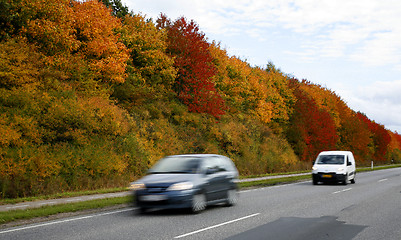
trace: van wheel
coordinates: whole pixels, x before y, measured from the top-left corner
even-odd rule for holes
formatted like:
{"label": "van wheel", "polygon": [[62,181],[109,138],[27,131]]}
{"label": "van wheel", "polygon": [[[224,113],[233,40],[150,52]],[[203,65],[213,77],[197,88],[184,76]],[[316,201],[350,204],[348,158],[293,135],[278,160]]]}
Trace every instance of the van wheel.
{"label": "van wheel", "polygon": [[348,173],[343,182],[343,185],[347,185],[348,183]]}
{"label": "van wheel", "polygon": [[355,175],[354,177],[351,181],[350,179],[351,184],[355,184]]}

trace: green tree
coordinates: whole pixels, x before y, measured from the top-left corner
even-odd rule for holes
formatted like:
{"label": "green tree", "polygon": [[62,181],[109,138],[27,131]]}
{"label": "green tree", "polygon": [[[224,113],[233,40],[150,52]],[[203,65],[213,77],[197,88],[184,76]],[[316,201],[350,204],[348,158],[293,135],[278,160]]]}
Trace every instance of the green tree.
{"label": "green tree", "polygon": [[113,15],[119,18],[122,18],[127,15],[130,14],[128,7],[121,2],[121,0],[98,0],[101,2],[108,8],[110,8],[112,11]]}

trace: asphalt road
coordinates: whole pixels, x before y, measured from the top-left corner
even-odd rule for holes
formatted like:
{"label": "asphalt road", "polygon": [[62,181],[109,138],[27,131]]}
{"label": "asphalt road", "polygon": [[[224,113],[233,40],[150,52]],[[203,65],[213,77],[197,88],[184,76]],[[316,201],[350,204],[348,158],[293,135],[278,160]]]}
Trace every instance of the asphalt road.
{"label": "asphalt road", "polygon": [[[75,202],[88,201],[98,199],[121,197],[131,195],[131,191],[126,191],[122,192],[110,193],[101,194],[87,195],[83,196],[54,199],[25,202],[14,204],[10,204],[0,205],[0,212],[14,210],[23,210],[33,208],[39,208],[45,206],[64,204],[75,203]],[[288,177],[306,175],[311,173],[297,173],[299,174],[278,175],[253,178],[242,179],[238,182],[250,182],[254,181],[271,179]]]}
{"label": "asphalt road", "polygon": [[238,205],[231,207],[211,207],[200,214],[193,215],[183,211],[156,211],[143,215],[137,215],[134,208],[129,208],[93,214],[0,230],[0,239],[109,239],[250,239],[360,239],[367,240],[372,239],[400,240],[401,232],[401,168],[358,173],[355,184],[343,185],[323,185],[313,186],[311,181],[244,191],[240,192],[240,199]]}

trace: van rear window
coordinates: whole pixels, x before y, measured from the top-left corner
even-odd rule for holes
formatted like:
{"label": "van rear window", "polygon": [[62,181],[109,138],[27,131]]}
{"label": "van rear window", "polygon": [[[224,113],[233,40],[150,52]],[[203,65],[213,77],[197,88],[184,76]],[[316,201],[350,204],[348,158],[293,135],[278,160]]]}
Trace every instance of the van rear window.
{"label": "van rear window", "polygon": [[321,155],[318,157],[317,164],[344,164],[344,155]]}

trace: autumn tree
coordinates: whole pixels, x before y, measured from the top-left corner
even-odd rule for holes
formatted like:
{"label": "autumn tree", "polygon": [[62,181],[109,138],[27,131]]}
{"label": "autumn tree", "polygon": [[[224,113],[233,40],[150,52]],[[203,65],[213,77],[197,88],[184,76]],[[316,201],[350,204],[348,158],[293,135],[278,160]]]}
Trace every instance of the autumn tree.
{"label": "autumn tree", "polygon": [[384,127],[384,126],[375,122],[371,120],[364,114],[358,111],[357,115],[359,119],[366,123],[368,127],[372,134],[372,139],[374,147],[374,152],[373,157],[376,161],[383,162],[387,160],[389,156],[387,155],[388,147],[391,141],[391,137],[388,132]]}
{"label": "autumn tree", "polygon": [[318,84],[313,83],[307,80],[303,79],[301,82],[300,87],[304,91],[315,101],[319,109],[323,109],[331,115],[334,121],[337,128],[341,127],[340,126],[339,105],[341,105],[341,101],[337,94],[333,91],[322,86]]}
{"label": "autumn tree", "polygon": [[400,163],[401,161],[401,135],[397,132],[393,132],[389,131],[390,137],[391,135],[391,140],[388,148],[388,152],[390,156],[390,159],[391,163]]}
{"label": "autumn tree", "polygon": [[229,57],[226,51],[222,49],[217,43],[214,42],[210,47],[210,51],[213,57],[213,62],[217,70],[214,80],[218,89],[224,96],[230,111],[234,113],[240,111],[255,116],[270,127],[276,132],[280,132],[284,124],[288,123],[289,116],[292,110],[292,105],[294,101],[294,97],[291,90],[287,84],[287,77],[282,73],[278,71],[271,71],[258,67],[252,67],[246,62],[234,56]]}
{"label": "autumn tree", "polygon": [[117,98],[128,109],[135,105],[140,105],[144,102],[149,102],[153,100],[157,100],[167,96],[172,92],[172,87],[176,77],[176,71],[173,66],[174,62],[173,58],[167,55],[166,51],[167,47],[167,32],[157,29],[152,21],[148,21],[142,16],[138,14],[136,15],[128,15],[124,17],[123,26],[121,30],[121,40],[130,51],[130,57],[127,63],[127,72],[128,76],[125,82],[115,85],[114,90],[113,97]]}
{"label": "autumn tree", "polygon": [[193,20],[188,23],[184,17],[179,18],[175,22],[171,22],[166,16],[162,14],[157,21],[157,28],[166,30],[168,35],[167,41],[168,43],[167,51],[175,60],[174,65],[178,70],[178,76],[174,85],[174,89],[177,93],[178,97],[184,104],[188,106],[188,110],[192,112],[207,113],[217,118],[224,114],[225,105],[223,99],[216,89],[214,83],[211,78],[216,74],[216,69],[212,62],[213,59],[209,51],[210,44],[208,43],[204,33],[199,31],[199,26]]}
{"label": "autumn tree", "polygon": [[374,152],[373,143],[371,138],[372,134],[368,127],[366,123],[359,118],[355,112],[348,108],[340,111],[341,121],[341,127],[337,129],[340,138],[338,143],[339,149],[342,149],[352,151],[354,155],[357,162],[363,163],[369,162],[372,158]]}
{"label": "autumn tree", "polygon": [[296,97],[296,102],[294,106],[294,111],[290,119],[290,123],[286,133],[288,140],[293,147],[296,154],[304,161],[312,161],[320,151],[329,150],[335,150],[338,138],[334,121],[333,120],[329,113],[322,109],[319,109],[314,100],[301,89],[299,81],[296,79],[290,79],[290,87],[294,90],[294,94]]}
{"label": "autumn tree", "polygon": [[119,36],[115,32],[122,27],[120,20],[112,16],[110,10],[108,9],[102,4],[96,1],[89,1],[87,2],[77,2],[74,4],[75,16],[75,28],[77,32],[77,38],[81,43],[79,50],[90,63],[98,78],[104,81],[114,83],[121,83],[125,81],[125,71],[126,63],[129,57],[128,52],[124,44],[119,41]]}
{"label": "autumn tree", "polygon": [[18,11],[22,12],[24,17],[19,21],[23,27],[20,28],[19,34],[27,38],[29,42],[35,43],[46,56],[49,64],[63,71],[69,71],[70,75],[65,77],[71,77],[77,71],[81,71],[82,65],[88,65],[88,71],[90,71],[94,79],[107,83],[119,83],[124,81],[125,77],[125,69],[128,58],[128,53],[126,48],[119,40],[119,35],[115,32],[121,28],[121,21],[110,13],[112,11],[102,4],[95,0],[89,1],[51,0],[35,0],[31,1],[25,0],[20,0],[20,5],[13,8],[18,17]]}

